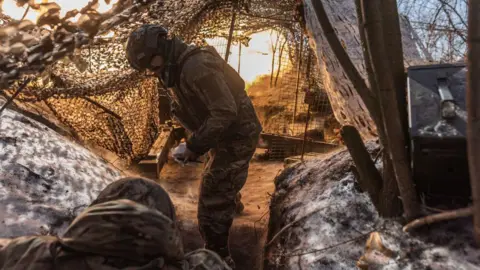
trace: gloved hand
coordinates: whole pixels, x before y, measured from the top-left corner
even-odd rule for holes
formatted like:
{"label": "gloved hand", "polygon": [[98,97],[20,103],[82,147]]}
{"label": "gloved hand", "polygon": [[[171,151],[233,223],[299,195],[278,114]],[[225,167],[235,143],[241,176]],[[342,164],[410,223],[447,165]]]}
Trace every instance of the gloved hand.
{"label": "gloved hand", "polygon": [[177,147],[173,149],[172,153],[172,157],[179,163],[180,163],[184,165],[188,163],[189,162],[196,162],[199,157],[198,155],[187,148],[186,143],[182,143],[177,146]]}
{"label": "gloved hand", "polygon": [[197,161],[197,160],[199,157],[197,154],[191,151],[186,147],[186,149],[184,155],[183,161],[186,163],[190,162]]}

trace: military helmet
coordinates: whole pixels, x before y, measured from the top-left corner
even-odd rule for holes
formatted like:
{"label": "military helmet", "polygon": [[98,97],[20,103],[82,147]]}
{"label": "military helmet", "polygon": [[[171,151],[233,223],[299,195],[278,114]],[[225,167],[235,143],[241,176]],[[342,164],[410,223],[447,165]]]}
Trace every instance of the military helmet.
{"label": "military helmet", "polygon": [[165,56],[167,52],[168,42],[167,38],[168,32],[166,28],[156,25],[147,24],[138,28],[131,33],[127,41],[126,48],[126,53],[127,59],[132,68],[141,71],[150,67],[150,63],[153,57],[157,55]]}

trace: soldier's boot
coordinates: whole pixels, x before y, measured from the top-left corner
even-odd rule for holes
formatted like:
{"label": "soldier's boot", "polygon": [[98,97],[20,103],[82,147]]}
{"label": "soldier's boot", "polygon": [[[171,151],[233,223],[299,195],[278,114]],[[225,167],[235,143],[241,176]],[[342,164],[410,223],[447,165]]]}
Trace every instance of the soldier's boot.
{"label": "soldier's boot", "polygon": [[217,253],[228,266],[233,270],[235,269],[235,265],[236,266],[234,261],[230,254],[228,246],[226,247],[219,248],[214,246],[210,246],[206,244],[204,246],[205,249],[211,250]]}
{"label": "soldier's boot", "polygon": [[226,256],[228,257],[223,258],[224,262],[233,270],[235,270],[236,266],[234,261],[231,256]]}
{"label": "soldier's boot", "polygon": [[245,208],[243,203],[241,201],[242,196],[240,192],[238,192],[235,200],[236,206],[235,213],[238,215],[242,213],[244,209]]}
{"label": "soldier's boot", "polygon": [[205,242],[204,248],[212,251],[218,254],[230,268],[235,269],[235,264],[231,256],[230,251],[228,245],[228,240],[229,236],[228,232],[226,233],[217,233],[213,231],[210,227],[206,226],[201,226],[200,230]]}

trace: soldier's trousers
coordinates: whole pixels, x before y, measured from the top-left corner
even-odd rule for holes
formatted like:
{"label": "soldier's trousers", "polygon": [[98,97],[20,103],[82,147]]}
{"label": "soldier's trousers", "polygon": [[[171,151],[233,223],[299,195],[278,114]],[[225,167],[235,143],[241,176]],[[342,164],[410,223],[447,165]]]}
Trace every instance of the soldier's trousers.
{"label": "soldier's trousers", "polygon": [[229,255],[228,244],[229,231],[234,218],[237,200],[237,195],[243,187],[246,181],[248,173],[249,163],[254,154],[259,137],[259,133],[257,133],[241,138],[236,138],[220,143],[218,147],[210,151],[200,188],[200,192],[198,208],[198,214],[199,228],[206,245],[205,247],[218,253],[220,256],[225,257]]}

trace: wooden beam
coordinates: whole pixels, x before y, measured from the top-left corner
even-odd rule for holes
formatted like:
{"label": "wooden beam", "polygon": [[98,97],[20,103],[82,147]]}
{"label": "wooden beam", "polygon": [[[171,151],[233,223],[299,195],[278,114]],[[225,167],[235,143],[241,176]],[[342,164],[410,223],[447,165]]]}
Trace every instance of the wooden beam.
{"label": "wooden beam", "polygon": [[418,217],[420,210],[418,198],[415,187],[413,183],[407,148],[407,142],[405,139],[400,116],[400,109],[398,106],[397,93],[395,90],[395,81],[389,58],[388,52],[394,49],[387,50],[386,39],[385,33],[395,33],[396,31],[387,29],[396,27],[396,25],[388,25],[388,21],[383,20],[382,12],[384,5],[383,0],[362,0],[362,11],[369,58],[370,58],[375,76],[375,80],[378,87],[376,95],[379,101],[381,112],[383,116],[385,129],[389,144],[385,151],[391,157],[394,172],[403,205],[405,217],[409,221]]}
{"label": "wooden beam", "polygon": [[468,33],[468,74],[467,76],[468,84],[466,96],[467,114],[467,142],[470,179],[472,190],[474,222],[474,232],[476,240],[480,243],[480,62],[477,60],[480,59],[480,17],[477,15],[480,14],[480,2],[477,0],[469,0]]}
{"label": "wooden beam", "polygon": [[382,186],[382,178],[365,146],[357,129],[353,126],[346,125],[342,127],[341,132],[342,138],[346,145],[355,164],[359,177],[358,182],[363,191],[368,192],[372,201],[377,209],[378,211],[378,207]]}

